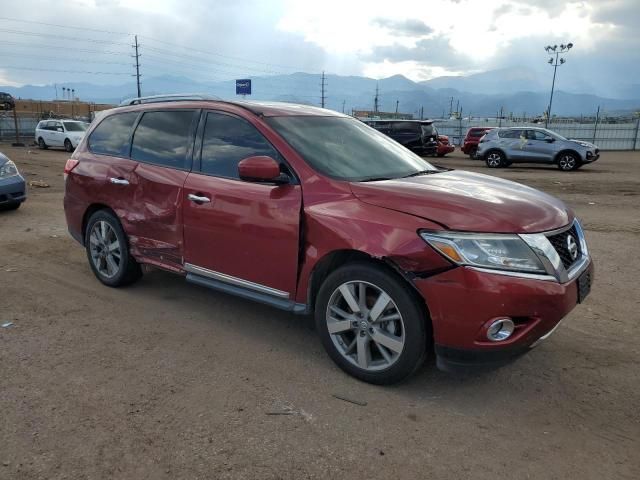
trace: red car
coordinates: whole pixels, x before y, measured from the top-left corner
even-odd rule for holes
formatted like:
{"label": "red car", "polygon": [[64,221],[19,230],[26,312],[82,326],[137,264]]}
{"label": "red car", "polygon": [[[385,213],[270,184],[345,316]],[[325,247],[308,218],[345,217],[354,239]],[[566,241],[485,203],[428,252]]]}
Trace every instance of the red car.
{"label": "red car", "polygon": [[461,151],[466,154],[471,158],[474,158],[481,138],[485,135],[488,131],[493,129],[493,127],[473,127],[468,130],[464,139],[461,147]]}
{"label": "red car", "polygon": [[554,330],[562,318],[589,294],[593,268],[580,222],[563,202],[526,186],[481,174],[439,169],[364,123],[342,114],[309,106],[254,102],[178,99],[142,98],[104,113],[92,126],[65,166],[65,212],[70,234],[85,247],[89,265],[100,282],[114,288],[139,280],[145,264],[184,276],[187,281],[300,314],[314,314],[318,333],[329,355],[343,370],[364,381],[381,384],[398,382],[414,372],[433,350],[439,367],[448,370],[499,364],[527,351]]}
{"label": "red car", "polygon": [[437,154],[438,157],[442,157],[449,153],[452,153],[455,149],[454,145],[450,144],[448,136],[444,135],[438,135],[438,139]]}

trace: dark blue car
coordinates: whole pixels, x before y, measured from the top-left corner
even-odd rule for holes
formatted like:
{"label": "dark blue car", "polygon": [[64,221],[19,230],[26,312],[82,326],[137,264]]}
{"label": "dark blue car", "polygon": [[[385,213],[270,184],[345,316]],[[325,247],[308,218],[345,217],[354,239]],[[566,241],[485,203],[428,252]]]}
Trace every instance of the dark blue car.
{"label": "dark blue car", "polygon": [[26,198],[26,191],[25,180],[20,174],[15,164],[8,158],[4,154],[0,153],[0,209],[6,210],[9,209],[17,209]]}

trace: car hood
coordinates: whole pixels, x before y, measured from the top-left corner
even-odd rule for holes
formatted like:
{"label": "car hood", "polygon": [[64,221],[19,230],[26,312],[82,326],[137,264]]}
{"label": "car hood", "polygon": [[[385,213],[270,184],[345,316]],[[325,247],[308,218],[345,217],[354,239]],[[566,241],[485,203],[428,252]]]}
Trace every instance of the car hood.
{"label": "car hood", "polygon": [[593,149],[598,147],[595,144],[588,142],[580,140],[574,139],[568,139],[569,142],[575,143],[583,147]]}
{"label": "car hood", "polygon": [[373,182],[357,182],[351,183],[352,192],[357,198],[366,203],[420,217],[440,224],[447,229],[459,231],[503,233],[534,233],[560,228],[570,223],[573,219],[573,213],[559,200],[542,192],[521,184],[485,175],[461,171],[449,171],[439,173],[406,178]]}

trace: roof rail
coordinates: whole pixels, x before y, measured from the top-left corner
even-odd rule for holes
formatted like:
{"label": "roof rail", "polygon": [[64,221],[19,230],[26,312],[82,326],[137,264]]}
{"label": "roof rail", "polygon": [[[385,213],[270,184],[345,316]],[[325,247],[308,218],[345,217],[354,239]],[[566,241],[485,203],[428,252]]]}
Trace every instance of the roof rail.
{"label": "roof rail", "polygon": [[206,94],[166,94],[164,95],[156,95],[150,96],[129,98],[121,102],[118,106],[134,105],[138,104],[164,102],[177,101],[202,100],[208,100],[210,101],[221,100],[220,98],[214,95]]}

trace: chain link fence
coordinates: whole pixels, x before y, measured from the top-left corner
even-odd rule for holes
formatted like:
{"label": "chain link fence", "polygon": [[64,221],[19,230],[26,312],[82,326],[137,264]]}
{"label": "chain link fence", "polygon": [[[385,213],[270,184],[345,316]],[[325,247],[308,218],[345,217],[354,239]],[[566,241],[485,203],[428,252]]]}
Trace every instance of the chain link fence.
{"label": "chain link fence", "polygon": [[[623,123],[608,123],[595,121],[590,123],[560,121],[562,122],[550,122],[547,128],[567,138],[590,142],[595,144],[602,150],[640,150],[640,117],[634,121],[627,121]],[[434,123],[440,134],[449,136],[451,142],[457,146],[461,145],[467,130],[472,127],[544,127],[544,123],[537,123],[526,121],[519,121],[507,119],[457,119],[435,120]]]}

